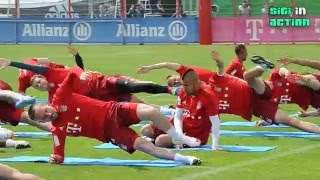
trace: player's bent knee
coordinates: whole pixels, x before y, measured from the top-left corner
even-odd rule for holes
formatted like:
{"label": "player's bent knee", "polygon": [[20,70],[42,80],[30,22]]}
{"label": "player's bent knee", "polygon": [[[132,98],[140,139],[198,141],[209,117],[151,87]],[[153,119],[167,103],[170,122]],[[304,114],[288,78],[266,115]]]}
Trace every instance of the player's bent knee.
{"label": "player's bent knee", "polygon": [[158,136],[155,140],[155,145],[158,147],[168,148],[172,148],[173,147],[172,138],[166,134],[165,134]]}
{"label": "player's bent knee", "polygon": [[278,109],[275,115],[275,121],[276,123],[285,124],[290,124],[292,122],[293,118],[289,117],[289,115],[287,113],[280,109]]}
{"label": "player's bent knee", "polygon": [[153,149],[155,146],[150,142],[140,137],[139,137],[135,140],[134,145],[134,149],[147,153],[150,153]]}
{"label": "player's bent knee", "polygon": [[154,138],[154,132],[151,126],[151,124],[147,124],[143,126],[140,130],[141,135],[144,136],[151,138]]}
{"label": "player's bent knee", "polygon": [[248,82],[249,81],[248,72],[246,70],[243,75],[244,79],[244,80]]}

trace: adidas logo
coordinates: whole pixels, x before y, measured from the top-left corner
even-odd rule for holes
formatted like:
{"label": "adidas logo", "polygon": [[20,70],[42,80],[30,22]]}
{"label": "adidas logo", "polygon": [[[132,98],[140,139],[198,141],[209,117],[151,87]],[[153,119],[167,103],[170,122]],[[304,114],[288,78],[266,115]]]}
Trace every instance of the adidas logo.
{"label": "adidas logo", "polygon": [[[65,2],[65,4],[58,4],[54,6],[52,6],[49,10],[49,12],[45,14],[45,18],[68,18],[68,6]],[[79,14],[74,12],[74,10],[71,5],[71,18],[79,18]]]}

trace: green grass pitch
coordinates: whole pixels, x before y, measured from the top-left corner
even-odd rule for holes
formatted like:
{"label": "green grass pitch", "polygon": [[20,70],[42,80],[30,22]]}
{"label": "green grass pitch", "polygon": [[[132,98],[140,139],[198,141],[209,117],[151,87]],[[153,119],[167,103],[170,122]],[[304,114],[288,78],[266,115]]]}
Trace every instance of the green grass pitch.
{"label": "green grass pitch", "polygon": [[[159,168],[137,167],[80,166],[63,166],[47,164],[25,163],[5,163],[22,171],[36,174],[46,179],[76,180],[101,179],[208,179],[285,179],[320,179],[319,166],[320,147],[319,139],[295,138],[234,137],[222,136],[220,140],[221,144],[230,145],[248,145],[277,146],[277,150],[261,153],[201,152],[197,151],[183,152],[183,154],[194,155],[202,159],[203,164],[198,167]],[[135,70],[141,65],[146,65],[166,61],[198,66],[216,70],[215,63],[211,60],[209,52],[213,49],[219,51],[226,64],[227,65],[234,56],[234,45],[214,45],[210,46],[188,45],[148,45],[108,46],[80,45],[76,47],[84,59],[85,68],[107,74],[121,73],[142,80],[150,80],[164,85],[164,78],[172,72],[165,70],[156,70],[148,74],[136,74]],[[48,57],[53,61],[70,66],[74,65],[73,57],[67,52],[66,46],[62,45],[0,45],[0,57],[5,57],[14,60],[21,60],[33,57]],[[101,143],[97,141],[84,138],[71,138],[66,139],[66,156],[99,158],[108,157],[123,159],[155,159],[150,156],[137,152],[131,155],[121,150],[94,150],[93,146]],[[319,46],[315,45],[247,45],[249,56],[258,54],[274,61],[281,56],[302,57],[312,59],[320,58]],[[41,139],[25,139],[31,142],[32,148],[27,150],[1,149],[0,158],[25,155],[33,155],[46,156],[52,152],[52,141],[50,137]],[[141,93],[137,95],[149,102],[161,105],[175,103],[175,98],[168,95],[153,96]],[[10,67],[0,71],[0,79],[9,83],[16,91],[18,70]],[[234,127],[230,128],[222,127],[222,129],[241,130],[253,130],[294,131],[294,129],[248,128]],[[37,129],[30,127],[19,126],[7,128],[17,131],[37,131]],[[299,109],[294,105],[281,105],[283,109],[290,113],[296,113]],[[302,72],[315,71],[308,68],[290,65],[289,69],[295,71]],[[26,93],[45,99],[46,95],[30,88]],[[222,121],[236,120],[241,121],[241,117],[222,115]],[[248,59],[245,63],[246,69],[254,66]],[[318,123],[319,119],[304,119]],[[264,78],[268,77],[270,73],[265,73]]]}

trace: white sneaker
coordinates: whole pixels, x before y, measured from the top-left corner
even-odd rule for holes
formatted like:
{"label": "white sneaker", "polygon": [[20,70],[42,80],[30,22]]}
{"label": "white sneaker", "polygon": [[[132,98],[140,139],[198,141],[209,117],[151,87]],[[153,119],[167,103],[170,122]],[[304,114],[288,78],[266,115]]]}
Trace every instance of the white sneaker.
{"label": "white sneaker", "polygon": [[189,162],[190,165],[195,166],[201,165],[202,162],[201,161],[199,158],[192,156],[188,156],[190,161]]}
{"label": "white sneaker", "polygon": [[186,136],[185,138],[189,140],[187,141],[182,143],[188,145],[190,147],[197,147],[201,145],[201,140],[197,138]]}
{"label": "white sneaker", "polygon": [[15,148],[17,149],[21,149],[30,148],[31,147],[29,142],[25,141],[15,141]]}

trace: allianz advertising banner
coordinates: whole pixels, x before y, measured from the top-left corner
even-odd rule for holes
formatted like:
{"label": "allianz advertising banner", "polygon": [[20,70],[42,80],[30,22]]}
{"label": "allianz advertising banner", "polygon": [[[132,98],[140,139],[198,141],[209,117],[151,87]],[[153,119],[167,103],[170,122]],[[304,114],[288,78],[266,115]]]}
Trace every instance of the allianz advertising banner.
{"label": "allianz advertising banner", "polygon": [[131,18],[133,19],[115,20],[117,19],[107,20],[8,20],[10,19],[0,20],[0,43],[193,43],[198,42],[198,23],[197,19],[191,18],[180,19],[168,18]]}

